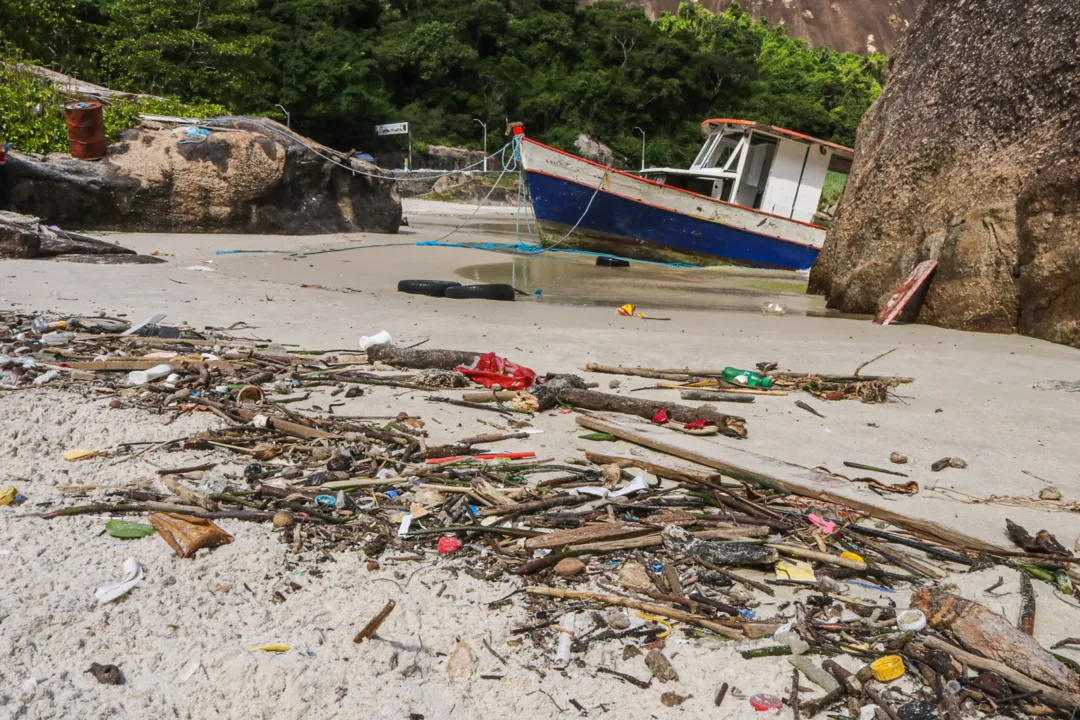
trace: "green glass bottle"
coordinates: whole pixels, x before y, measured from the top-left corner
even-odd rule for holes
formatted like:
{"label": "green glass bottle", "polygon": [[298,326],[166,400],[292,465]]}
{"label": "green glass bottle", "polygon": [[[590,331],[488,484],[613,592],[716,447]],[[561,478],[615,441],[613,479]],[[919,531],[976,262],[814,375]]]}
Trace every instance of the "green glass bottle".
{"label": "green glass bottle", "polygon": [[744,370],[732,367],[726,367],[723,372],[722,376],[725,381],[731,383],[751,387],[758,387],[766,389],[771,388],[773,384],[773,379],[756,372],[748,370]]}

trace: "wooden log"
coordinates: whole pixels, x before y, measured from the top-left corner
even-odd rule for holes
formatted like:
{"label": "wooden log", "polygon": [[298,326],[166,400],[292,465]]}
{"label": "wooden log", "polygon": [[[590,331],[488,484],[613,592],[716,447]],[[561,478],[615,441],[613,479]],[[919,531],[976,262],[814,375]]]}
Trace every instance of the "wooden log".
{"label": "wooden log", "polygon": [[367,350],[367,356],[370,362],[380,362],[397,367],[402,367],[414,369],[433,369],[452,370],[458,366],[469,365],[482,353],[476,352],[436,349],[429,349],[411,350],[400,348],[392,344],[371,345]]}
{"label": "wooden log", "polygon": [[664,545],[670,552],[686,554],[694,558],[699,558],[713,565],[724,567],[739,567],[753,565],[772,565],[778,560],[778,554],[776,549],[759,544],[747,543],[724,543],[710,542],[696,537],[682,528],[669,526],[661,533]]}
{"label": "wooden log", "polygon": [[218,510],[218,504],[205,495],[189,488],[175,478],[168,476],[162,476],[162,482],[168,490],[186,502],[196,505],[210,512],[214,512]]}
{"label": "wooden log", "polygon": [[586,495],[559,495],[541,500],[512,504],[502,504],[498,507],[486,509],[481,512],[485,517],[527,513],[557,507],[571,506],[583,504],[596,498]]}
{"label": "wooden log", "polygon": [[670,618],[682,622],[698,625],[730,639],[745,639],[745,633],[727,627],[719,623],[668,606],[644,602],[613,594],[577,591],[540,586],[531,586],[525,590],[530,594],[569,599],[595,601],[640,610],[649,614]]}
{"label": "wooden log", "polygon": [[641,423],[630,424],[615,416],[579,416],[576,420],[578,424],[591,430],[609,433],[626,440],[719,470],[727,476],[804,496],[840,504],[853,509],[870,513],[876,518],[924,535],[928,535],[975,550],[994,552],[999,547],[930,520],[908,516],[882,506],[873,504],[857,497],[849,483],[831,475],[740,449],[694,437],[668,432],[658,427]]}
{"label": "wooden log", "polygon": [[[640,549],[659,546],[663,544],[663,536],[660,532],[638,537],[627,538],[609,541],[584,544],[576,546],[577,550],[593,552],[612,552],[621,550]],[[694,537],[700,540],[723,540],[737,542],[741,541],[752,542],[753,538],[766,536],[769,530],[763,526],[753,528],[729,528],[713,529],[694,533]]]}
{"label": "wooden log", "polygon": [[858,561],[831,555],[827,553],[814,551],[797,546],[787,544],[773,543],[769,543],[766,547],[775,548],[778,552],[796,557],[824,562],[856,570],[866,570],[868,567],[865,562]]}
{"label": "wooden log", "polygon": [[710,390],[685,390],[680,393],[680,398],[683,400],[714,402],[712,401],[742,403],[751,403],[755,401],[753,395],[734,394],[721,392]]}
{"label": "wooden log", "polygon": [[[274,417],[268,417],[268,424],[275,429],[285,433],[307,438],[338,438],[338,435],[314,428],[287,421]],[[236,414],[251,422],[259,413],[240,407],[232,408]]]}
{"label": "wooden log", "polygon": [[635,398],[575,388],[568,388],[561,391],[558,396],[560,400],[580,408],[596,411],[607,411],[633,415],[651,420],[660,409],[666,410],[671,419],[683,423],[701,420],[711,421],[717,424],[721,433],[730,437],[745,438],[746,434],[744,418],[728,415],[705,409],[691,407],[669,402]]}
{"label": "wooden log", "polygon": [[529,539],[525,544],[526,550],[552,549],[608,540],[623,539],[645,535],[654,534],[654,529],[618,524],[596,524],[577,528],[555,532]]}
{"label": "wooden log", "polygon": [[1022,632],[1030,637],[1034,637],[1034,633],[1036,610],[1036,598],[1033,586],[1029,575],[1021,572],[1020,579],[1021,603],[1019,616],[1018,627]]}
{"label": "wooden log", "polygon": [[1027,692],[1039,692],[1041,700],[1052,706],[1066,708],[1080,708],[1080,694],[1060,690],[1035,680],[1005,663],[990,659],[968,652],[934,636],[926,636],[920,639],[923,645],[932,649],[945,652],[971,667],[996,673],[1004,678],[1009,682]]}
{"label": "wooden log", "polygon": [[966,648],[977,652],[994,661],[999,662],[1040,683],[1073,694],[1080,693],[1080,676],[1066,665],[1055,658],[1032,638],[1010,624],[1007,619],[981,605],[940,589],[921,588],[912,594],[911,607],[923,610],[931,627],[943,631],[947,630]]}

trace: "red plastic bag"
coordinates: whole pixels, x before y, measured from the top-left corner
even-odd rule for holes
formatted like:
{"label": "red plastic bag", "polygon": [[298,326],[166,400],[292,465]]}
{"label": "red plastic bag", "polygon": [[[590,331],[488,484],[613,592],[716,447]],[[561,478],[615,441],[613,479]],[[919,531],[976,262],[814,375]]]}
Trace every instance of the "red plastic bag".
{"label": "red plastic bag", "polygon": [[654,416],[651,421],[656,424],[667,424],[670,420],[667,414],[666,409],[660,409]]}
{"label": "red plastic bag", "polygon": [[488,353],[478,357],[471,366],[458,366],[454,370],[464,374],[474,381],[483,385],[489,389],[498,384],[505,390],[522,390],[533,386],[536,375],[533,370],[513,363],[492,353]]}

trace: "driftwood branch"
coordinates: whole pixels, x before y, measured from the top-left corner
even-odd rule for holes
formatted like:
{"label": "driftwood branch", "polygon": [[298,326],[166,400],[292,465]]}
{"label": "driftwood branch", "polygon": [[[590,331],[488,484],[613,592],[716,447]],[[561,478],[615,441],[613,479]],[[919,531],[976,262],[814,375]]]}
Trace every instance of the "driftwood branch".
{"label": "driftwood branch", "polygon": [[634,599],[613,594],[597,593],[562,589],[543,586],[531,586],[525,591],[531,594],[559,598],[594,601],[636,609],[650,614],[666,617],[686,623],[698,625],[730,639],[745,639],[745,634],[715,622],[668,606],[634,600]]}

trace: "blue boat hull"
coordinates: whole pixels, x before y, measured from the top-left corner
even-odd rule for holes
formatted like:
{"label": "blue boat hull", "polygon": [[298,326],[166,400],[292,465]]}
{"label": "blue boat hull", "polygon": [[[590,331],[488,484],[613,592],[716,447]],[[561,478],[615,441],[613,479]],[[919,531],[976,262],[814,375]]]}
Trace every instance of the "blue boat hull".
{"label": "blue boat hull", "polygon": [[695,264],[731,263],[744,266],[798,270],[809,269],[820,251],[815,247],[741,229],[639,202],[601,190],[593,197],[595,188],[541,172],[527,171],[529,189],[536,218],[544,225],[564,233],[581,220],[576,230],[562,245],[590,251],[664,262],[687,262]]}

